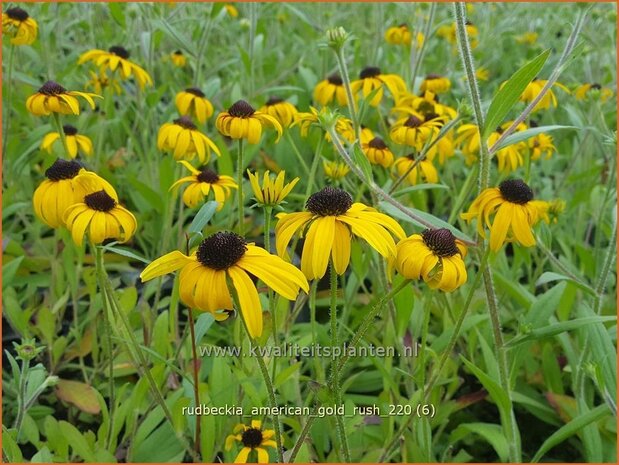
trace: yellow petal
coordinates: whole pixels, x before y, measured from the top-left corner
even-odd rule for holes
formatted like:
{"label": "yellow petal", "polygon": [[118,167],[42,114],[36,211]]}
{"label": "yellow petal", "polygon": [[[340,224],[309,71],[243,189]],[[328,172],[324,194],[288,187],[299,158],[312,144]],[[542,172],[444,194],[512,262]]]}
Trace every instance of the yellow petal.
{"label": "yellow petal", "polygon": [[227,272],[230,277],[238,295],[240,310],[247,327],[250,337],[254,339],[261,336],[263,327],[262,309],[257,290],[252,281],[244,270],[237,266],[233,266],[228,268]]}
{"label": "yellow petal", "polygon": [[160,276],[176,271],[186,265],[195,261],[195,257],[189,257],[178,251],[173,251],[151,262],[143,271],[140,275],[142,282],[145,282],[154,278]]}

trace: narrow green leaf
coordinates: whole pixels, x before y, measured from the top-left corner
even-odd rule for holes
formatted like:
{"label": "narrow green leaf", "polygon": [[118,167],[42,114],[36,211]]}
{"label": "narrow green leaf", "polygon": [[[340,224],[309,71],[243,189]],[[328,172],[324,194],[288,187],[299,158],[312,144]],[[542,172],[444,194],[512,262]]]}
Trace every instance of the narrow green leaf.
{"label": "narrow green leaf", "polygon": [[66,438],[74,453],[78,455],[87,462],[96,462],[95,456],[86,439],[75,426],[65,421],[60,421],[58,425],[63,436]]}
{"label": "narrow green leaf", "polygon": [[535,58],[527,63],[517,71],[512,76],[496,94],[491,103],[487,112],[485,120],[485,126],[483,129],[482,140],[486,140],[492,131],[501,124],[508,113],[516,103],[529,83],[536,77],[544,65],[550,54],[550,49],[547,49]]}
{"label": "narrow green leaf", "polygon": [[509,457],[509,449],[507,440],[503,434],[501,426],[494,424],[475,422],[477,423],[471,423],[461,424],[455,429],[451,433],[449,437],[449,442],[454,443],[466,437],[471,434],[477,434],[486,440],[495,450],[501,462],[507,462]]}
{"label": "narrow green leaf", "polygon": [[547,133],[561,129],[581,129],[575,126],[563,125],[549,125],[545,126],[541,126],[527,129],[523,131],[518,131],[510,135],[503,140],[493,151],[494,152],[501,149],[506,147],[531,138],[542,133]]}
{"label": "narrow green leaf", "polygon": [[413,192],[422,190],[439,189],[449,190],[449,187],[443,184],[418,184],[418,185],[407,187],[401,190],[395,192],[393,195],[395,197],[401,196]]}
{"label": "narrow green leaf", "polygon": [[126,6],[119,2],[111,2],[108,4],[110,11],[112,17],[120,26],[125,27],[125,17],[123,9]]}
{"label": "narrow green leaf", "polygon": [[128,249],[123,248],[114,246],[115,245],[108,244],[101,247],[104,249],[111,252],[139,261],[146,264],[150,263],[150,261],[141,256],[140,256],[133,252]]}
{"label": "narrow green leaf", "polygon": [[363,172],[366,179],[371,182],[373,180],[372,169],[371,165],[369,161],[362,151],[358,144],[355,144],[353,148],[353,159],[356,165],[361,168]]}
{"label": "narrow green leaf", "polygon": [[191,234],[200,232],[212,217],[214,214],[218,205],[218,201],[209,201],[202,206],[194,218],[188,230],[188,233]]}
{"label": "narrow green leaf", "polygon": [[208,312],[200,314],[196,321],[195,328],[196,343],[199,344],[203,336],[204,336],[215,320],[212,314]]}

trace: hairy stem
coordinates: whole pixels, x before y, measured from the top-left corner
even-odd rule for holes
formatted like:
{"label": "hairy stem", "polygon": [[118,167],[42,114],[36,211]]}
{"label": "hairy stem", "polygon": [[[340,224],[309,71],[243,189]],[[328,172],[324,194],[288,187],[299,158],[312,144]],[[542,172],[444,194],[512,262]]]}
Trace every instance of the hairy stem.
{"label": "hairy stem", "polygon": [[237,228],[239,236],[243,236],[244,232],[244,202],[243,179],[243,151],[244,147],[242,137],[238,141],[238,148],[237,171],[237,183],[238,185],[237,194],[238,224]]}
{"label": "hairy stem", "polygon": [[[193,368],[194,388],[194,403],[197,409],[200,405],[199,388],[199,365],[196,344],[195,329],[195,325],[192,308],[188,310],[189,320],[191,343],[193,363],[192,364]],[[194,447],[196,455],[200,456],[200,439],[201,417],[199,414],[196,419]]]}

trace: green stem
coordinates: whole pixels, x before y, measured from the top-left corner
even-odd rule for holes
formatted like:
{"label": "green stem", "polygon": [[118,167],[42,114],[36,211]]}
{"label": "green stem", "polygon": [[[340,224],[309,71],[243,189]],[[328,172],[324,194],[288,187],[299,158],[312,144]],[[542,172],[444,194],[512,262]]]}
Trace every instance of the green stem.
{"label": "green stem", "polygon": [[64,150],[66,155],[69,160],[73,157],[71,157],[66,138],[60,119],[60,115],[56,112],[52,112],[53,119],[58,133],[61,139]]}
{"label": "green stem", "polygon": [[[199,365],[196,345],[195,326],[192,309],[188,309],[191,343],[193,361],[194,395],[194,403],[197,409],[200,405],[199,388]],[[197,415],[196,420],[194,446],[196,455],[199,457],[200,453],[200,439],[201,415]]]}
{"label": "green stem", "polygon": [[197,54],[196,65],[194,79],[194,86],[199,87],[201,74],[202,60],[206,54],[204,52],[204,48],[208,42],[208,39],[213,22],[212,13],[213,4],[211,4],[211,10],[207,13],[209,19],[200,39]]}
{"label": "green stem", "polygon": [[237,176],[238,190],[237,188],[238,214],[238,234],[243,237],[244,221],[244,202],[243,179],[243,151],[244,147],[242,138],[240,138],[238,144]]}
{"label": "green stem", "polygon": [[414,65],[411,78],[412,80],[411,87],[411,91],[413,88],[419,68],[424,56],[426,45],[428,41],[436,10],[436,3],[431,3],[430,10],[426,24],[423,32],[424,38],[422,45],[419,51],[419,54],[416,58],[413,51],[416,50],[417,42],[416,38],[417,36],[417,30],[411,31],[412,35],[411,42],[411,60],[415,57]]}
{"label": "green stem", "polygon": [[18,411],[14,426],[14,429],[17,431],[16,436],[16,441],[18,441],[26,411],[26,395],[27,379],[29,374],[29,370],[30,360],[26,359],[22,359],[22,364],[19,382],[18,397]]}
{"label": "green stem", "polygon": [[8,139],[8,132],[10,127],[12,104],[12,98],[13,94],[12,89],[12,79],[14,60],[15,49],[15,45],[9,44],[9,50],[8,65],[7,78],[6,115],[4,122],[4,128],[2,132],[3,136],[3,147],[2,149],[3,159],[6,159],[6,150]]}
{"label": "green stem", "polygon": [[347,102],[357,141],[360,141],[360,123],[356,109],[356,103],[354,99],[351,87],[350,79],[343,52],[343,46],[335,50],[336,59],[347,97]]}
{"label": "green stem", "polygon": [[321,154],[324,143],[324,136],[325,135],[321,134],[314,156],[309,174],[308,183],[306,189],[305,196],[306,200],[312,192],[314,188],[315,178],[318,166],[321,159]]}
{"label": "green stem", "polygon": [[286,138],[291,146],[298,160],[301,165],[303,172],[306,173],[310,171],[308,166],[294,141],[290,132],[287,128],[285,132],[285,134]]}

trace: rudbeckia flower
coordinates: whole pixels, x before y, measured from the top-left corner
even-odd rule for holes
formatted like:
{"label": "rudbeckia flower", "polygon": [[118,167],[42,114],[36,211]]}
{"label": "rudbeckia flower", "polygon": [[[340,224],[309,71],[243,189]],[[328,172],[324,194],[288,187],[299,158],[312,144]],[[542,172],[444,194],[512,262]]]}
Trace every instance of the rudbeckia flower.
{"label": "rudbeckia flower", "polygon": [[192,173],[192,175],[181,178],[172,185],[170,189],[174,189],[184,183],[191,183],[185,189],[183,195],[183,201],[189,208],[194,208],[203,203],[208,194],[212,191],[216,201],[218,202],[217,211],[221,210],[225,202],[230,195],[230,189],[237,189],[238,187],[233,178],[226,175],[219,175],[206,167],[201,171],[196,169],[186,161],[183,160],[179,162]]}
{"label": "rudbeckia flower", "polygon": [[467,281],[467,274],[463,259],[467,252],[466,246],[452,234],[449,229],[442,228],[440,229],[427,229],[420,234],[414,234],[400,241],[396,246],[397,252],[395,266],[399,274],[408,279],[422,279],[432,288],[450,292],[455,290]]}
{"label": "rudbeckia flower", "polygon": [[395,99],[402,93],[406,92],[406,85],[403,79],[399,76],[395,74],[382,74],[380,68],[376,67],[366,67],[360,72],[359,79],[352,82],[351,87],[353,95],[357,95],[360,91],[365,99],[374,89],[379,89],[370,102],[370,106],[378,106],[382,100],[384,92],[384,87],[387,87],[393,98]]}
{"label": "rudbeckia flower", "polygon": [[342,79],[339,74],[335,73],[326,78],[325,80],[319,82],[314,89],[313,94],[313,99],[321,105],[325,106],[334,101],[336,101],[339,106],[343,106],[347,105],[347,97],[345,88]]}
{"label": "rudbeckia flower", "polygon": [[301,260],[301,269],[308,279],[319,279],[325,276],[329,260],[332,260],[335,271],[340,275],[346,271],[350,260],[352,235],[362,238],[383,257],[388,258],[396,255],[395,243],[390,232],[400,239],[406,236],[403,229],[395,220],[361,203],[353,203],[352,197],[344,190],[328,186],[308,197],[306,205],[308,211],[277,215],[279,219],[275,229],[277,254],[283,258],[286,254],[286,249],[295,232],[307,229]]}
{"label": "rudbeckia flower", "polygon": [[408,93],[401,94],[398,98],[394,107],[391,111],[396,113],[401,117],[407,115],[424,116],[424,119],[429,119],[425,116],[434,116],[438,115],[445,122],[456,117],[457,111],[451,107],[440,103],[437,95],[430,91],[426,91],[423,96],[418,96]]}
{"label": "rudbeckia flower", "polygon": [[537,160],[543,156],[547,159],[551,158],[552,154],[557,150],[553,144],[553,139],[551,135],[541,133],[529,140],[528,143],[529,148],[531,151],[531,160]]}
{"label": "rudbeckia flower", "polygon": [[3,33],[10,37],[10,43],[13,45],[29,45],[33,43],[37,37],[38,31],[38,25],[36,21],[28,15],[26,11],[18,7],[13,7],[6,10],[2,16],[2,25]]}
{"label": "rudbeckia flower", "polygon": [[[88,156],[92,154],[93,145],[91,140],[86,136],[78,134],[77,128],[70,125],[63,125],[63,131],[70,157],[74,159],[77,155],[78,149]],[[57,132],[51,132],[44,137],[40,147],[42,150],[46,150],[48,153],[52,153],[52,149],[55,142],[61,139],[61,135]]]}
{"label": "rudbeckia flower", "polygon": [[[412,41],[412,35],[407,25],[403,23],[398,26],[394,26],[387,29],[385,33],[385,39],[387,43],[395,45],[399,45],[410,46]],[[424,41],[424,37],[423,33],[419,32],[416,35],[417,48],[421,48]]]}
{"label": "rudbeckia flower", "polygon": [[336,182],[342,179],[349,173],[350,169],[346,164],[342,162],[336,161],[323,160],[323,169],[326,177],[332,181]]}
{"label": "rudbeckia flower", "polygon": [[257,452],[258,463],[269,463],[269,456],[266,447],[278,448],[276,442],[272,439],[275,434],[275,430],[261,430],[261,420],[251,420],[251,427],[241,424],[236,425],[233,430],[233,434],[227,436],[225,443],[225,450],[230,451],[235,441],[239,442],[244,446],[235,459],[234,463],[247,463],[249,454],[254,450]]}
{"label": "rudbeckia flower", "polygon": [[[476,217],[478,233],[484,238],[484,224],[490,228],[490,247],[492,251],[498,251],[505,242],[515,242],[525,247],[535,246],[535,239],[530,229],[542,219],[549,221],[547,214],[549,202],[533,200],[533,191],[526,183],[518,179],[504,181],[496,188],[485,189],[473,202],[468,212],[460,214],[462,218],[469,221]],[[489,219],[494,214],[493,222]]]}
{"label": "rudbeckia flower", "polygon": [[435,159],[439,159],[438,160],[439,165],[443,165],[447,159],[452,157],[455,155],[455,151],[453,135],[453,130],[451,130],[442,137],[427,151],[426,156],[427,160],[434,162]]}
{"label": "rudbeckia flower", "polygon": [[107,239],[115,239],[121,242],[127,242],[134,234],[137,228],[137,221],[131,212],[118,204],[118,199],[115,191],[103,188],[99,191],[85,195],[80,202],[72,205],[64,211],[63,220],[70,231],[74,241],[78,246],[82,245],[85,233],[94,244],[100,244]]}
{"label": "rudbeckia flower", "polygon": [[271,116],[277,120],[283,128],[287,128],[295,121],[298,111],[294,105],[278,97],[271,97],[259,111]]}
{"label": "rudbeckia flower", "polygon": [[393,163],[394,159],[394,155],[385,143],[380,137],[375,137],[369,141],[361,143],[361,147],[363,152],[368,159],[373,164],[380,165],[386,168],[390,167]]}
{"label": "rudbeckia flower", "polygon": [[[58,158],[45,172],[46,179],[38,186],[33,195],[33,205],[35,214],[39,219],[52,228],[64,227],[63,215],[66,209],[76,203],[82,202],[85,195],[103,188],[113,191],[112,186],[94,173],[86,171],[78,161],[68,161]],[[84,182],[88,178],[89,182]]]}
{"label": "rudbeckia flower", "polygon": [[417,162],[415,154],[410,154],[407,156],[398,158],[395,162],[395,168],[399,176],[402,176],[408,172],[406,179],[410,185],[415,185],[420,181],[424,181],[427,183],[438,183],[438,173],[432,162],[426,159]]}
{"label": "rudbeckia flower", "polygon": [[420,93],[431,92],[434,94],[439,94],[444,93],[450,90],[451,86],[451,81],[446,77],[436,74],[429,74],[422,82],[420,88]]}
{"label": "rudbeckia flower", "polygon": [[28,111],[37,116],[48,116],[53,112],[58,113],[79,115],[80,111],[78,97],[82,97],[88,102],[93,110],[95,107],[95,103],[92,97],[102,98],[101,96],[91,93],[75,91],[68,91],[63,87],[57,83],[52,81],[47,81],[38,91],[27,99],[26,104]]}
{"label": "rudbeckia flower", "polygon": [[433,138],[438,134],[440,125],[442,127],[442,122],[440,118],[427,119],[421,115],[413,115],[400,119],[393,125],[390,131],[390,136],[393,141],[398,144],[407,145],[416,149],[421,150],[428,140]]}
{"label": "rudbeckia flower", "polygon": [[256,144],[260,141],[263,127],[270,126],[274,128],[278,134],[277,141],[282,134],[282,128],[279,122],[272,116],[254,109],[249,103],[243,100],[239,100],[232,105],[228,110],[220,113],[217,117],[216,122],[216,126],[220,133],[233,139],[247,139],[250,144]]}
{"label": "rudbeckia flower", "polygon": [[143,68],[129,60],[129,52],[124,48],[120,46],[111,46],[108,51],[97,49],[90,50],[82,54],[78,60],[78,64],[82,64],[88,61],[93,61],[102,71],[107,68],[113,73],[118,69],[122,79],[127,79],[134,76],[141,90],[147,85],[153,85],[152,78]]}
{"label": "rudbeckia flower", "polygon": [[297,183],[301,179],[297,177],[285,185],[285,171],[280,171],[274,181],[270,176],[268,170],[264,173],[262,185],[260,183],[259,177],[257,173],[251,173],[248,169],[247,172],[256,201],[259,205],[272,207],[281,204]]}
{"label": "rudbeckia flower", "polygon": [[[520,97],[519,100],[526,103],[533,101],[540,93],[542,89],[548,81],[546,80],[535,79],[529,83]],[[557,99],[552,89],[548,91],[534,108],[533,111],[536,111],[557,106]],[[570,92],[568,88],[557,82],[555,82],[554,86],[558,87],[569,94]]]}
{"label": "rudbeckia flower", "polygon": [[[445,39],[453,45],[457,44],[456,24],[453,23],[449,26],[445,25],[438,28],[437,35]],[[477,47],[479,43],[478,38],[479,32],[476,26],[472,22],[467,20],[466,23],[466,28],[467,34],[469,38],[471,48],[473,49]]]}
{"label": "rudbeckia flower", "polygon": [[602,102],[604,102],[611,98],[613,95],[612,89],[605,87],[600,86],[602,85],[595,83],[591,84],[587,83],[580,86],[575,90],[574,94],[577,100],[584,100],[589,98],[597,92]]}
{"label": "rudbeckia flower", "polygon": [[187,89],[178,93],[175,98],[175,103],[178,110],[181,115],[191,115],[195,116],[199,123],[203,124],[213,115],[214,109],[212,103],[206,98],[204,93],[199,88],[187,88]]}
{"label": "rudbeckia flower", "polygon": [[187,59],[181,50],[177,50],[170,54],[170,59],[175,66],[178,67],[184,67],[187,63]]}
{"label": "rudbeckia flower", "polygon": [[239,14],[237,9],[234,5],[230,3],[226,3],[224,6],[228,14],[233,18],[239,17],[238,16]]}
{"label": "rudbeckia flower", "polygon": [[187,160],[192,160],[197,153],[199,161],[203,164],[209,162],[211,150],[220,156],[220,152],[216,145],[206,136],[200,132],[188,116],[182,116],[171,123],[164,123],[158,131],[157,146],[160,150],[169,151],[173,151],[173,155],[176,160],[184,159]]}
{"label": "rudbeckia flower", "polygon": [[238,296],[240,311],[252,338],[257,338],[262,334],[263,322],[261,305],[256,287],[249,275],[255,276],[274,291],[289,300],[295,300],[300,289],[309,292],[309,286],[304,276],[297,268],[263,249],[245,241],[241,236],[230,232],[218,232],[204,239],[195,251],[189,257],[178,251],[174,251],[157,259],[147,266],[140,276],[144,282],[180,269],[180,297],[184,304],[191,308],[211,312],[218,320],[223,318],[215,311],[223,309],[233,310],[232,300],[228,280]]}
{"label": "rudbeckia flower", "polygon": [[101,94],[108,86],[111,87],[114,94],[119,95],[122,93],[122,89],[118,81],[110,77],[108,77],[107,73],[104,69],[100,74],[90,71],[89,72],[91,79],[85,83],[85,89],[93,89],[96,94]]}

